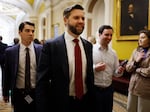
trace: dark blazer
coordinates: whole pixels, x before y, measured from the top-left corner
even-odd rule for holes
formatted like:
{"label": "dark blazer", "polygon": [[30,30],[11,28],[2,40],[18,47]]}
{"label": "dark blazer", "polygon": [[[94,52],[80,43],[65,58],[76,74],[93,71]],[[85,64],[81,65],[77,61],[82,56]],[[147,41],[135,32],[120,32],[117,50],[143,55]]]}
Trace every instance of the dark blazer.
{"label": "dark blazer", "polygon": [[[3,88],[3,96],[9,96],[9,90],[11,90],[13,94],[13,92],[14,88],[16,87],[16,82],[18,69],[19,63],[19,50],[20,46],[18,43],[17,45],[10,47],[6,49],[5,68],[5,75],[3,77],[2,86],[3,84],[2,90]],[[38,64],[39,57],[42,49],[42,45],[36,44],[34,44],[36,59],[36,63]]]}
{"label": "dark blazer", "polygon": [[[43,48],[41,56],[37,73],[38,73],[36,90],[36,94],[37,100],[36,98],[37,108],[37,112],[48,112],[52,111],[56,112],[70,112],[68,111],[69,103],[69,66],[68,62],[67,51],[65,42],[64,35],[62,35],[58,37],[52,40],[51,40],[44,45]],[[92,93],[92,91],[94,83],[93,64],[92,53],[92,44],[87,41],[86,40],[81,38],[84,48],[87,60],[87,61],[86,82],[88,90],[88,93]]]}
{"label": "dark blazer", "polygon": [[5,55],[4,56],[5,50],[8,46],[7,44],[0,42],[0,64],[2,67],[4,63],[4,59]]}
{"label": "dark blazer", "polygon": [[[7,44],[0,42],[0,65],[2,73],[2,76],[3,76],[5,71],[4,72],[4,67],[5,53],[5,49],[9,46]],[[3,77],[2,77],[2,81],[3,81]],[[3,82],[2,84],[3,87]]]}

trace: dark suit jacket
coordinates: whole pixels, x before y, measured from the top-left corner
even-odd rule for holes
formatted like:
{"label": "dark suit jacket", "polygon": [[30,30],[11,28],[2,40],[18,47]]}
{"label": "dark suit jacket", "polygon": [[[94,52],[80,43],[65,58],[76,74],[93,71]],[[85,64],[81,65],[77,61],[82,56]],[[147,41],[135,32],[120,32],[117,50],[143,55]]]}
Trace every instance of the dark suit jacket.
{"label": "dark suit jacket", "polygon": [[[65,42],[64,35],[60,35],[62,36],[56,38],[53,40],[51,40],[44,45],[41,56],[38,69],[38,75],[36,91],[37,99],[36,98],[37,106],[37,112],[49,112],[54,110],[54,112],[70,112],[68,111],[69,103],[69,67],[67,53],[66,46]],[[88,90],[88,93],[91,93],[93,88],[94,82],[93,66],[92,51],[92,44],[87,41],[83,39],[81,39],[83,44],[87,60],[87,61],[86,82]]]}
{"label": "dark suit jacket", "polygon": [[4,63],[4,59],[5,55],[4,56],[5,50],[8,46],[7,44],[0,42],[0,64],[2,67]]}
{"label": "dark suit jacket", "polygon": [[[6,56],[5,63],[5,75],[3,75],[3,76],[2,80],[3,78],[2,84],[3,82],[2,86],[3,84],[2,90],[3,88],[3,96],[9,96],[9,91],[10,89],[13,94],[13,90],[16,86],[16,82],[18,69],[19,63],[19,50],[20,46],[19,44],[14,46],[13,46],[6,49],[6,54],[5,58]],[[38,63],[39,57],[42,49],[42,45],[36,44],[34,44],[36,59],[37,65]]]}

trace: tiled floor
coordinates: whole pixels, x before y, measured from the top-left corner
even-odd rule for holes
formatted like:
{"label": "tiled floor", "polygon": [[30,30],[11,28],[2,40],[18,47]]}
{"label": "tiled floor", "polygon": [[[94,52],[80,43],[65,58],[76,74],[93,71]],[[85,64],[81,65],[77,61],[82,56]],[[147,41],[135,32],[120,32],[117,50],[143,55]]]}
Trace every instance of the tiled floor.
{"label": "tiled floor", "polygon": [[1,86],[1,75],[2,77],[1,72],[1,67],[0,70],[0,112],[13,112],[13,110],[10,103],[4,103],[2,99],[2,95]]}
{"label": "tiled floor", "polygon": [[113,112],[127,112],[126,108],[127,106],[127,96],[123,95],[119,93],[115,92],[114,95],[114,100],[113,107],[114,105],[113,110]]}
{"label": "tiled floor", "polygon": [[0,104],[0,112],[13,112],[13,110],[10,103],[4,103],[1,99]]}

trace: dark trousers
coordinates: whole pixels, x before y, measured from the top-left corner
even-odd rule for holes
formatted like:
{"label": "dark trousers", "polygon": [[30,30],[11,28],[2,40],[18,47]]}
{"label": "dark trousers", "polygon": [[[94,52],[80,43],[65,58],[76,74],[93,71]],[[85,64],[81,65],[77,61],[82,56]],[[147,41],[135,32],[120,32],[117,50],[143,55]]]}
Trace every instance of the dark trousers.
{"label": "dark trousers", "polygon": [[113,108],[113,89],[112,85],[106,88],[102,88],[95,86],[95,112],[112,112]]}
{"label": "dark trousers", "polygon": [[[12,94],[12,104],[14,108],[14,112],[36,112],[35,101],[35,89],[33,89],[29,92],[28,93],[23,89],[15,89]],[[25,99],[26,97],[26,101]]]}
{"label": "dark trousers", "polygon": [[85,94],[87,95],[84,95],[82,99],[80,99],[80,100],[75,98],[75,97],[70,96],[69,101],[69,112],[93,112],[93,102],[90,95],[89,94]]}

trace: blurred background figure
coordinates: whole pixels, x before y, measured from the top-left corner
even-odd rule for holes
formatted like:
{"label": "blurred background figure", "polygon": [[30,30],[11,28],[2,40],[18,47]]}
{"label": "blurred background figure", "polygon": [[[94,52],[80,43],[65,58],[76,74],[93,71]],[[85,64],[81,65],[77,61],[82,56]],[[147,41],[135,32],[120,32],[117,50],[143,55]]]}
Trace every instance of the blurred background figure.
{"label": "blurred background figure", "polygon": [[39,40],[36,38],[34,39],[34,43],[39,44],[41,44]]}
{"label": "blurred background figure", "polygon": [[40,43],[43,45],[45,42],[45,40],[41,40]]}
{"label": "blurred background figure", "polygon": [[8,45],[2,42],[3,37],[1,35],[0,37],[0,64],[2,75],[4,74],[4,62],[5,54],[5,50],[8,46]]}
{"label": "blurred background figure", "polygon": [[14,39],[14,45],[18,44],[20,40],[18,39],[20,38],[16,37]]}
{"label": "blurred background figure", "polygon": [[8,46],[8,45],[2,42],[3,37],[1,35],[0,38],[0,65],[2,65],[4,58],[4,54],[5,50]]}
{"label": "blurred background figure", "polygon": [[89,38],[88,36],[88,41],[92,43],[92,44],[96,44],[96,38],[94,36],[90,36]]}

